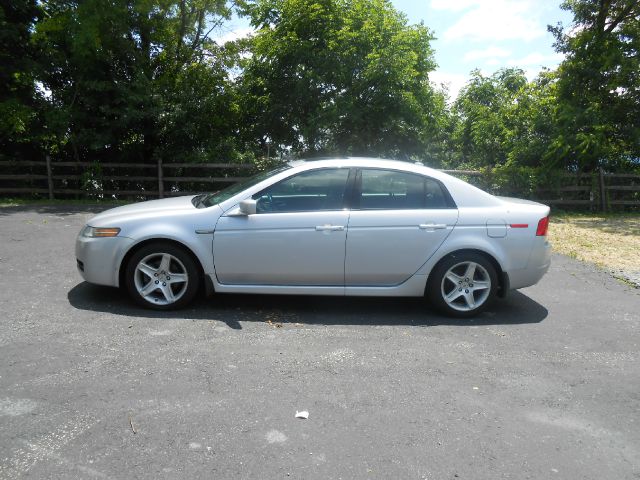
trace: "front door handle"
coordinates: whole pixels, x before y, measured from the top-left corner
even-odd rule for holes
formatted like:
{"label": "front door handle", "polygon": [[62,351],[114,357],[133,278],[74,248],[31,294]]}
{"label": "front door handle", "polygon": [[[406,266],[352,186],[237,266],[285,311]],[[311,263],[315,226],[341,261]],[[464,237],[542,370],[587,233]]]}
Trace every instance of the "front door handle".
{"label": "front door handle", "polygon": [[446,229],[447,225],[445,224],[440,224],[431,223],[427,224],[419,224],[419,228],[421,229],[436,230],[442,229]]}
{"label": "front door handle", "polygon": [[344,226],[330,225],[319,225],[321,226],[316,226],[315,229],[317,231],[343,231],[345,227]]}

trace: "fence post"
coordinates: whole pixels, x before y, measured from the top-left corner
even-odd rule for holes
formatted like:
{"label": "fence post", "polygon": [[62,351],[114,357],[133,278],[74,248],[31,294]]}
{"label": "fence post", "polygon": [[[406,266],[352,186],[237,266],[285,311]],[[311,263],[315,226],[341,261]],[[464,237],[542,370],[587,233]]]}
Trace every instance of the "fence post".
{"label": "fence post", "polygon": [[159,158],[157,163],[158,171],[157,169],[158,187],[158,192],[159,198],[164,198],[164,186],[163,175],[162,160],[163,159]]}
{"label": "fence post", "polygon": [[603,212],[607,211],[606,210],[606,190],[604,172],[602,168],[600,168],[599,171],[599,186],[600,206],[600,210]]}
{"label": "fence post", "polygon": [[48,190],[49,200],[53,200],[54,198],[54,190],[52,174],[52,169],[50,155],[46,155],[45,157],[46,161],[47,179],[48,183]]}

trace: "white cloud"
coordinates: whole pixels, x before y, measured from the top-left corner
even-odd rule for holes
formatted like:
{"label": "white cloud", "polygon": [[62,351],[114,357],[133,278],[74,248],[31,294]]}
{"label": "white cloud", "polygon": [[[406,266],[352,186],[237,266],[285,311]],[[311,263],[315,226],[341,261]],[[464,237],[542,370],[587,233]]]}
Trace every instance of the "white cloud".
{"label": "white cloud", "polygon": [[466,53],[463,58],[464,61],[470,61],[482,59],[493,59],[497,58],[508,57],[511,55],[511,51],[498,47],[492,46],[482,50],[473,50]]}
{"label": "white cloud", "polygon": [[461,11],[482,2],[479,0],[431,0],[430,6],[435,10],[445,10],[457,12],[457,11]]}
{"label": "white cloud", "polygon": [[524,73],[527,79],[530,81],[534,80],[540,73],[540,69],[530,68],[526,69],[524,69]]}
{"label": "white cloud", "polygon": [[215,37],[214,40],[217,44],[221,46],[228,42],[232,42],[233,41],[251,36],[255,31],[255,29],[248,27],[232,30],[225,32],[220,32],[220,35]]}
{"label": "white cloud", "polygon": [[443,85],[447,87],[451,101],[456,99],[460,91],[464,86],[468,80],[468,75],[438,71],[429,73],[430,81],[437,86]]}
{"label": "white cloud", "polygon": [[532,0],[522,0],[518,1],[508,0],[431,0],[431,7],[435,9],[461,13],[459,19],[443,33],[443,39],[449,41],[459,40],[486,41],[521,40],[530,41],[545,35],[547,26],[540,19],[539,3]]}
{"label": "white cloud", "polygon": [[544,55],[538,52],[534,52],[518,59],[511,59],[506,63],[510,66],[523,67],[532,66],[539,67],[543,66],[548,67],[554,66],[560,63],[564,59],[564,55],[560,53],[555,53],[548,55]]}

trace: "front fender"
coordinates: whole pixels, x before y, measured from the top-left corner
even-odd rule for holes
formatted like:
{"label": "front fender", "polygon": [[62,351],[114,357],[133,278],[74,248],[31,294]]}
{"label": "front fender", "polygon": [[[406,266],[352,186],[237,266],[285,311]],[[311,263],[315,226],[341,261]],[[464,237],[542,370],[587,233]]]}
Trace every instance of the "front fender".
{"label": "front fender", "polygon": [[161,241],[163,240],[175,242],[182,245],[193,253],[199,262],[205,274],[209,274],[213,273],[213,255],[212,251],[213,237],[213,228],[209,226],[208,233],[202,234],[197,234],[195,229],[204,230],[195,227],[177,226],[164,224],[150,224],[128,232],[134,240],[128,247],[127,251],[123,253],[119,261],[118,266],[117,278],[120,278],[120,270],[123,265],[123,261],[128,255],[142,244],[151,241]]}

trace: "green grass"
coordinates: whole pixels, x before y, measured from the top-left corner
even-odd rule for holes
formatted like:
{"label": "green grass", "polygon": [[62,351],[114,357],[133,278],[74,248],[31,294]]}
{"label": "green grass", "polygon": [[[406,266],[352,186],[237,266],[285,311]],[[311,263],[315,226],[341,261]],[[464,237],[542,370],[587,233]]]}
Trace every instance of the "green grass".
{"label": "green grass", "polygon": [[633,271],[640,271],[640,213],[573,213],[564,212],[551,215],[551,224],[549,230],[549,238],[555,251],[577,259],[595,264],[603,268],[614,270],[619,269]]}

